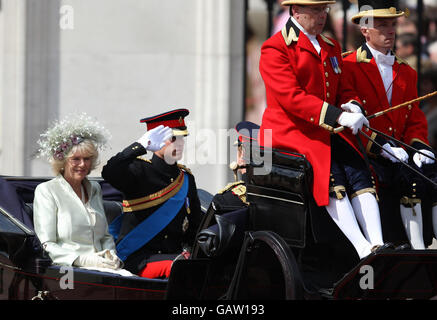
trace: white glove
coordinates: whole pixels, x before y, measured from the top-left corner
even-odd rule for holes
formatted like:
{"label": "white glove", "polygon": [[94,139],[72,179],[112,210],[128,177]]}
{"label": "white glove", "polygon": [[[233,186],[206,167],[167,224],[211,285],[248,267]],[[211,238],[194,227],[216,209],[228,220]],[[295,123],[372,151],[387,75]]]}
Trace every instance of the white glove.
{"label": "white glove", "polygon": [[[394,163],[399,162],[399,160],[405,162],[407,161],[409,157],[407,153],[403,148],[397,147],[392,147],[388,143],[384,144],[382,149],[381,152],[381,156],[393,162]],[[387,153],[390,152],[391,154]],[[394,156],[391,155],[393,154]]]}
{"label": "white glove", "polygon": [[159,150],[165,146],[165,142],[171,138],[173,134],[171,128],[161,125],[157,127],[146,132],[137,142],[143,145],[144,149],[154,152]]}
{"label": "white glove", "polygon": [[116,263],[113,261],[107,258],[105,258],[101,256],[96,253],[90,253],[92,254],[87,254],[79,255],[73,263],[74,266],[83,267],[95,267],[104,268],[117,269]]}
{"label": "white glove", "polygon": [[352,113],[362,113],[362,112],[361,108],[357,105],[353,103],[349,102],[348,103],[342,104],[341,107],[344,111]]}
{"label": "white glove", "polygon": [[97,255],[110,260],[114,262],[116,267],[115,269],[120,269],[123,264],[123,262],[121,261],[117,255],[115,250],[112,250],[106,249],[96,253]]}
{"label": "white glove", "polygon": [[122,268],[124,265],[123,261],[118,257],[115,250],[110,250],[109,253],[112,261],[114,261],[116,265],[117,269]]}
{"label": "white glove", "polygon": [[358,113],[342,112],[338,119],[338,123],[343,126],[348,127],[351,129],[353,134],[356,135],[358,132],[363,126],[364,125],[368,126],[369,122],[366,118],[362,113]]}
{"label": "white glove", "polygon": [[416,152],[413,157],[413,160],[416,165],[420,168],[422,165],[423,164],[431,164],[435,162],[435,157],[434,153],[430,151],[425,149],[424,149],[419,150],[419,151],[429,156],[429,157],[426,156]]}

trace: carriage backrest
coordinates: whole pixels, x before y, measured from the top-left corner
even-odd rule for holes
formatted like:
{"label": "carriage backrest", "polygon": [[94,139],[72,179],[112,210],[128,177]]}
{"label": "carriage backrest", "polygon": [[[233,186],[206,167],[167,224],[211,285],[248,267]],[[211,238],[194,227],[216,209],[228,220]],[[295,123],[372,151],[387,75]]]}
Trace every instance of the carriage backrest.
{"label": "carriage backrest", "polygon": [[250,204],[250,223],[252,230],[270,230],[282,236],[289,246],[301,248],[305,246],[307,223],[307,217],[311,195],[310,188],[312,181],[312,167],[303,154],[268,148],[259,148],[259,152],[251,152],[250,161],[247,171],[247,200]]}

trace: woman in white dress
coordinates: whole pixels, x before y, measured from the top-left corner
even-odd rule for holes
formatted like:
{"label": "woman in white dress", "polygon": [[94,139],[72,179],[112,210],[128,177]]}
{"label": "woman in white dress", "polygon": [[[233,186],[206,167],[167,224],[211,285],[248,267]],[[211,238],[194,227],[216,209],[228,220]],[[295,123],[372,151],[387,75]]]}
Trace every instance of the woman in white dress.
{"label": "woman in white dress", "polygon": [[98,156],[98,148],[105,145],[108,134],[106,130],[86,115],[73,116],[57,123],[43,134],[38,142],[40,147],[38,153],[49,158],[56,177],[37,186],[34,199],[34,219],[35,231],[44,249],[55,264],[66,265],[89,268],[119,270],[122,264],[116,253],[115,244],[113,238],[108,231],[108,226],[104,212],[100,184],[87,179],[88,174],[95,168]]}

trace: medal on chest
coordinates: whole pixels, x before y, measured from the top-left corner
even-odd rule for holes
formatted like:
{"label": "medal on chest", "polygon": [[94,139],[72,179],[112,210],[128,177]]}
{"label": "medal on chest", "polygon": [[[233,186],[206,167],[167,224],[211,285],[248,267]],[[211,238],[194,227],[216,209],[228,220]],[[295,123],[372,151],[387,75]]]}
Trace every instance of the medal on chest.
{"label": "medal on chest", "polygon": [[185,215],[182,225],[182,231],[185,233],[188,229],[189,225],[189,221],[187,217]]}
{"label": "medal on chest", "polygon": [[336,74],[340,74],[341,73],[341,69],[340,69],[338,61],[336,56],[332,57],[329,57],[331,64],[333,69]]}
{"label": "medal on chest", "polygon": [[[189,221],[186,215],[185,217],[182,224],[182,231],[185,233],[188,229],[189,225]],[[189,214],[191,213],[190,206],[190,202],[188,197],[186,197],[185,202],[185,206],[187,214]]]}

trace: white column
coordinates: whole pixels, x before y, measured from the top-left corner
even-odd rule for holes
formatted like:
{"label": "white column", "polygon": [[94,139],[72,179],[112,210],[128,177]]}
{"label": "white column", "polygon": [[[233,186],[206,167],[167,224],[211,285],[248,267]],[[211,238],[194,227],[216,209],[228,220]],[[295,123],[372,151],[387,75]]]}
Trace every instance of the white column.
{"label": "white column", "polygon": [[24,0],[2,0],[1,22],[2,26],[2,44],[1,48],[2,52],[2,69],[0,75],[2,77],[0,90],[0,166],[2,174],[15,175],[20,175],[23,171],[23,137],[25,94],[25,83],[24,79],[25,69],[25,27],[26,5]]}
{"label": "white column", "polygon": [[50,121],[56,118],[58,113],[59,77],[59,2],[48,0],[3,0],[0,20],[2,35],[1,47],[2,51],[0,93],[0,167],[2,174],[11,175],[32,175],[35,170],[39,168],[39,174],[51,174],[46,160],[34,160],[33,156],[37,148],[36,142],[40,135],[47,127]]}
{"label": "white column", "polygon": [[[241,120],[243,96],[243,51],[244,27],[242,23],[244,15],[244,1],[224,0],[220,1],[208,0],[196,0],[196,70],[195,103],[194,109],[196,116],[195,129],[197,133],[204,128],[212,129],[216,135],[215,145],[216,149],[216,164],[193,165],[193,169],[197,173],[196,178],[198,186],[206,188],[213,193],[222,188],[228,181],[230,171],[228,167],[229,160],[228,147],[224,138],[226,130],[234,128],[236,122]],[[205,146],[202,141],[198,141],[195,152],[197,157]]]}
{"label": "white column", "polygon": [[60,15],[59,8],[60,1],[44,0],[27,0],[26,13],[26,43],[25,76],[24,129],[23,175],[46,175],[52,173],[46,159],[35,159],[34,154],[38,147],[37,142],[40,134],[44,132],[54,119],[57,119],[59,112],[59,54],[60,30],[59,23]]}

